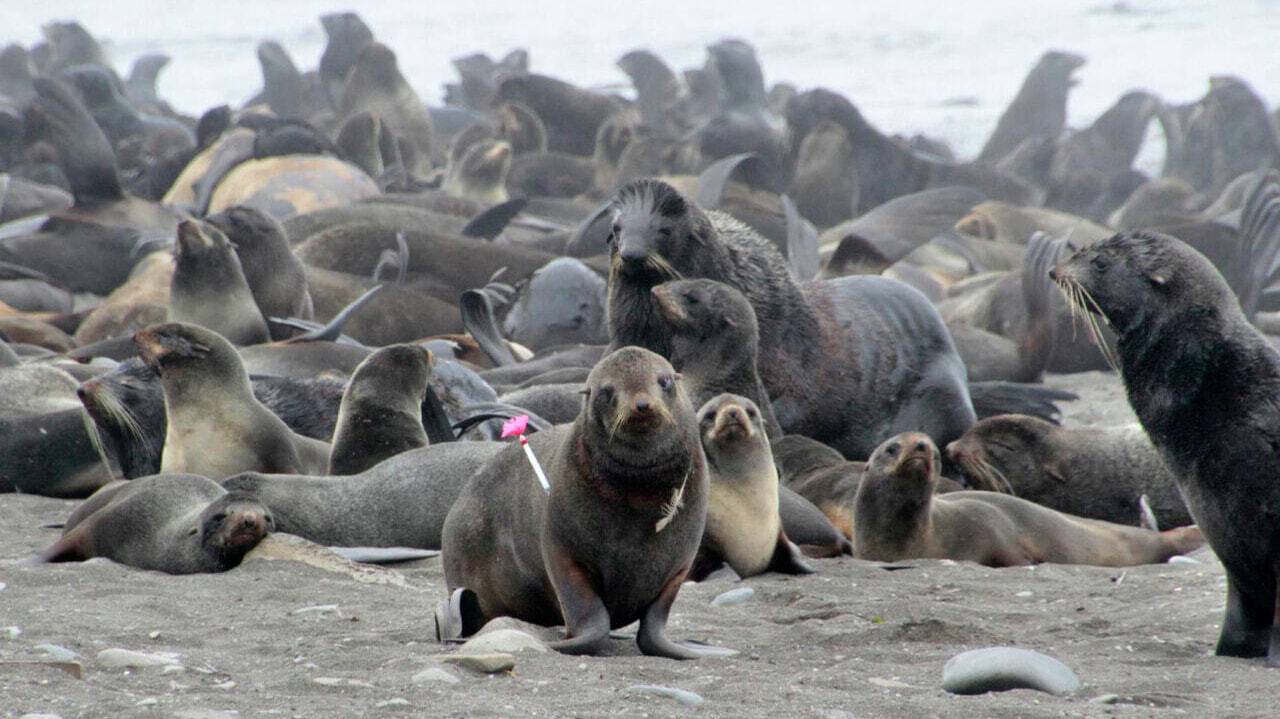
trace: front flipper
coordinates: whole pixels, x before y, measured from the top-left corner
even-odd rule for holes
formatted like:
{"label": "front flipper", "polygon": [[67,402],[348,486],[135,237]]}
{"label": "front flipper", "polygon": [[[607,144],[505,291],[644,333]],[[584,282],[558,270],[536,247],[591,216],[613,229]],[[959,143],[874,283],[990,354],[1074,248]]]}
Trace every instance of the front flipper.
{"label": "front flipper", "polygon": [[789,574],[815,574],[817,570],[808,563],[799,547],[787,539],[784,532],[780,529],[778,536],[778,542],[773,556],[768,566],[767,571]]}
{"label": "front flipper", "polygon": [[1273,622],[1275,614],[1275,606],[1266,606],[1242,594],[1230,570],[1228,572],[1228,594],[1223,624],[1215,651],[1217,656],[1230,656],[1246,658],[1268,656],[1268,665],[1272,660],[1268,649],[1276,647]]}
{"label": "front flipper", "polygon": [[730,656],[738,653],[734,650],[708,645],[696,645],[688,643],[676,643],[666,636],[666,625],[670,609],[687,573],[687,567],[673,576],[653,603],[649,605],[640,621],[639,630],[636,639],[642,654],[684,660],[718,656]]}
{"label": "front flipper", "polygon": [[606,607],[592,585],[587,571],[573,560],[563,546],[544,546],[544,562],[566,625],[567,639],[550,643],[551,648],[566,654],[592,654],[598,652],[608,640],[611,622]]}

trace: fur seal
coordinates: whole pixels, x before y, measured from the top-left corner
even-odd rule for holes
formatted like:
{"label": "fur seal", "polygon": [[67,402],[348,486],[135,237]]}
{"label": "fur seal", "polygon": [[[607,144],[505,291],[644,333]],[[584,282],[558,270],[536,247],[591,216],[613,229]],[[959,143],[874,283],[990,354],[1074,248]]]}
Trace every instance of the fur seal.
{"label": "fur seal", "polygon": [[229,493],[207,477],[185,474],[164,474],[126,482],[115,482],[99,490],[76,509],[66,524],[62,537],[38,556],[46,562],[78,561],[103,556],[128,566],[177,574],[226,571],[238,565],[245,554],[273,529],[273,520],[267,508],[247,494]]}
{"label": "fur seal", "polygon": [[1045,52],[1028,74],[1013,101],[1001,116],[997,126],[979,154],[978,161],[995,164],[1025,139],[1038,136],[1057,137],[1065,127],[1067,98],[1070,88],[1074,83],[1071,74],[1085,63],[1084,57],[1074,53],[1058,51]]}
{"label": "fur seal", "polygon": [[566,653],[596,652],[611,630],[640,620],[637,642],[643,654],[685,659],[697,658],[701,651],[675,643],[664,634],[668,612],[695,557],[705,524],[708,488],[706,464],[695,419],[677,374],[666,360],[642,348],[626,347],[607,355],[590,373],[582,411],[574,423],[539,432],[528,440],[553,483],[549,495],[542,488],[520,446],[510,445],[479,469],[448,514],[442,536],[445,577],[461,616],[451,611],[445,617],[466,636],[489,619],[504,615],[543,625],[566,624],[567,638],[551,646]]}
{"label": "fur seal", "polygon": [[276,523],[276,531],[292,534],[329,546],[441,548],[442,529],[447,513],[477,468],[507,446],[496,442],[452,442],[405,451],[356,474],[338,478],[292,475],[267,475],[251,472],[234,475],[221,483],[228,491],[249,493],[268,507]]}
{"label": "fur seal", "polygon": [[1268,666],[1280,666],[1280,626],[1275,620],[1280,552],[1280,489],[1275,479],[1280,469],[1280,412],[1275,401],[1280,388],[1280,354],[1245,318],[1236,297],[1219,272],[1205,257],[1172,236],[1153,232],[1122,233],[1076,252],[1056,265],[1052,274],[1073,306],[1089,314],[1091,328],[1100,317],[1117,335],[1116,358],[1132,408],[1175,478],[1194,519],[1227,570],[1227,608],[1215,652],[1222,656],[1267,657]]}
{"label": "fur seal", "polygon": [[175,262],[170,291],[170,320],[198,325],[215,331],[234,344],[245,345],[267,342],[270,338],[266,323],[247,282],[240,261],[227,236],[215,226],[196,220],[184,220],[179,226],[174,250]]}
{"label": "fur seal", "polygon": [[876,449],[868,461],[855,500],[854,557],[880,561],[895,561],[911,558],[943,558],[976,562],[994,567],[1015,566],[1044,562],[1122,566],[1162,562],[1174,555],[1189,552],[1204,543],[1197,527],[1186,527],[1160,532],[1067,515],[1009,495],[982,491],[965,491],[935,495],[941,454],[927,435],[909,432],[892,437]]}
{"label": "fur seal", "polygon": [[403,156],[404,167],[409,171],[425,176],[432,167],[433,133],[430,115],[425,106],[398,69],[395,52],[377,41],[369,41],[360,48],[355,63],[348,74],[338,105],[339,126],[349,117],[361,111],[368,111],[401,141],[401,153],[408,149],[412,156]]}
{"label": "fur seal", "polygon": [[254,207],[279,219],[330,207],[341,206],[380,194],[380,187],[358,166],[335,157],[323,155],[297,153],[251,159],[237,164],[218,181],[209,198],[207,210],[211,214],[238,205]]}
{"label": "fur seal", "polygon": [[1194,523],[1168,469],[1140,426],[1065,428],[1039,418],[1019,415],[1006,415],[982,419],[960,438],[946,446],[946,454],[963,473],[971,487],[993,491],[1009,491],[1015,495],[1065,513],[1124,524],[1136,524],[1141,515],[1139,497],[1146,495],[1161,527],[1177,527]]}
{"label": "fur seal", "polygon": [[193,473],[219,479],[241,471],[264,471],[274,473],[323,473],[328,466],[329,444],[298,435],[253,396],[249,378],[234,347],[217,333],[195,325],[171,323],[147,327],[133,336],[143,361],[160,376],[164,388],[167,425],[160,470],[165,473]]}
{"label": "fur seal", "polygon": [[908,429],[922,429],[944,442],[958,437],[976,420],[964,366],[935,308],[924,295],[902,283],[880,277],[848,277],[797,285],[781,255],[768,241],[726,215],[701,209],[665,182],[644,179],[624,186],[614,198],[611,240],[612,269],[609,285],[608,323],[613,347],[634,344],[670,355],[672,338],[662,319],[651,288],[677,276],[718,280],[739,290],[754,308],[760,336],[758,370],[782,430],[823,440],[853,459],[867,456],[883,439]]}
{"label": "fur seal", "polygon": [[655,287],[651,291],[657,303],[658,311],[670,333],[670,362],[685,377],[692,400],[700,406],[722,393],[732,393],[748,398],[760,413],[767,435],[771,438],[781,436],[781,431],[759,374],[757,363],[759,333],[754,310],[743,294],[723,283],[706,279],[669,281]]}
{"label": "fur seal", "polygon": [[504,333],[511,341],[519,343],[536,352],[555,346],[580,343],[603,344],[608,341],[605,318],[606,281],[576,258],[562,257],[551,261],[534,272],[525,284],[503,322]]}
{"label": "fur seal", "polygon": [[334,433],[328,471],[329,475],[347,475],[359,473],[392,456],[427,444],[427,436],[422,423],[421,412],[435,359],[430,351],[418,345],[402,344],[382,348],[371,354],[358,365],[345,390]]}
{"label": "fur seal", "polygon": [[746,397],[723,393],[706,402],[698,411],[698,421],[709,473],[709,488],[706,525],[698,560],[701,567],[721,558],[743,579],[769,570],[791,574],[807,574],[815,571],[804,560],[798,547],[787,538],[780,520],[778,498],[778,475],[764,430],[763,419],[756,404]]}
{"label": "fur seal", "polygon": [[[313,302],[307,287],[307,280],[303,264],[293,253],[281,225],[275,218],[260,210],[245,206],[235,206],[207,217],[205,221],[220,229],[234,246],[246,281],[263,318],[295,318],[309,320],[314,316]],[[284,339],[272,332],[273,339]]]}

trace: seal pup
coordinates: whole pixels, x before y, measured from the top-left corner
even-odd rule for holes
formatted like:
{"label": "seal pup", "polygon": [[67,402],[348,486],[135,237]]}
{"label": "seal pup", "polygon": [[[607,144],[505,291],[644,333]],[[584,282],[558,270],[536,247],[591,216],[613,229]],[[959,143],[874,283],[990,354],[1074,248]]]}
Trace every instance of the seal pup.
{"label": "seal pup", "polygon": [[160,376],[164,389],[167,431],[161,457],[162,473],[193,473],[219,479],[241,471],[263,471],[271,473],[324,473],[329,460],[329,444],[297,434],[253,396],[249,378],[236,350],[225,338],[210,330],[191,324],[170,323],[146,327],[133,335],[142,360]]}
{"label": "seal pup", "polygon": [[[697,414],[703,449],[706,455],[709,474],[709,488],[706,525],[697,564],[703,568],[722,559],[743,579],[769,570],[792,574],[807,574],[815,571],[804,560],[799,548],[787,538],[780,519],[778,475],[764,430],[763,418],[756,404],[746,397],[723,393],[702,405]],[[691,574],[694,580],[702,578]]]}
{"label": "seal pup", "polygon": [[982,419],[963,436],[946,446],[946,453],[973,488],[1006,492],[1068,514],[1126,524],[1135,524],[1141,516],[1140,497],[1146,495],[1161,526],[1184,526],[1194,523],[1170,473],[1141,426],[1065,428],[1039,418],[1020,415],[1006,415]]}
{"label": "seal pup", "polygon": [[206,477],[187,474],[165,474],[106,485],[77,508],[67,522],[62,536],[38,556],[44,562],[82,561],[94,557],[105,557],[136,568],[179,574],[226,571],[238,565],[245,554],[273,529],[273,520],[268,510],[250,495],[228,492]]}
{"label": "seal pup", "polygon": [[[206,218],[206,222],[220,229],[232,244],[239,259],[246,282],[263,317],[295,318],[309,320],[314,316],[313,301],[307,287],[307,279],[303,263],[293,254],[281,224],[269,215],[255,208],[244,206],[234,206]],[[286,339],[272,331],[272,340]]]}
{"label": "seal pup", "polygon": [[1091,329],[1102,319],[1117,335],[1115,359],[1135,413],[1176,480],[1191,514],[1225,567],[1227,578],[1226,612],[1215,653],[1222,656],[1267,657],[1268,666],[1280,666],[1280,625],[1275,622],[1280,544],[1280,486],[1275,479],[1280,470],[1280,356],[1267,339],[1247,321],[1232,290],[1207,258],[1172,236],[1146,232],[1122,233],[1080,250],[1057,264],[1051,273],[1073,307],[1086,313]]}
{"label": "seal pup", "polygon": [[266,323],[247,282],[240,261],[227,236],[215,226],[196,220],[185,220],[179,224],[174,251],[175,262],[170,288],[169,320],[198,325],[215,331],[234,344],[245,345],[267,342],[270,338]]}
{"label": "seal pup", "polygon": [[694,415],[677,373],[666,360],[642,348],[626,347],[609,354],[595,366],[588,379],[583,408],[575,422],[536,433],[528,441],[552,482],[549,494],[543,490],[521,448],[511,444],[478,471],[449,512],[443,533],[443,564],[451,598],[445,621],[469,635],[493,617],[507,615],[542,625],[566,624],[567,638],[551,646],[568,654],[597,652],[612,630],[640,620],[637,643],[644,654],[688,660],[704,653],[668,639],[665,627],[670,608],[693,562],[705,525],[708,488],[706,464]]}
{"label": "seal pup", "polygon": [[355,369],[344,393],[333,438],[328,471],[331,476],[356,474],[390,457],[410,449],[425,446],[428,441],[422,422],[421,412],[435,360],[430,351],[418,345],[401,344],[382,348],[365,358]]}
{"label": "seal pup", "polygon": [[1171,556],[1190,552],[1204,543],[1200,531],[1194,526],[1159,532],[1064,514],[1010,495],[979,491],[964,491],[935,495],[941,454],[927,434],[907,432],[886,440],[869,458],[855,498],[854,557],[879,561],[895,561],[911,558],[941,558],[977,562],[992,567],[1015,566],[1045,562],[1121,566],[1163,562]]}

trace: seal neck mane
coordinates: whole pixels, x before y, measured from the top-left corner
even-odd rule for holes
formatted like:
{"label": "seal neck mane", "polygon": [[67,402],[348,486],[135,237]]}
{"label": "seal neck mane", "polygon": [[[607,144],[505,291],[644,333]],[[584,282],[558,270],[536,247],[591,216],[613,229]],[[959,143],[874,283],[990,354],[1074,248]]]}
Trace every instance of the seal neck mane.
{"label": "seal neck mane", "polygon": [[583,470],[582,474],[601,494],[622,499],[652,499],[659,502],[666,500],[672,489],[681,485],[686,477],[695,470],[695,458],[687,443],[676,437],[666,436],[655,442],[637,445],[616,436],[612,441],[597,424],[583,421],[577,434],[576,458]]}

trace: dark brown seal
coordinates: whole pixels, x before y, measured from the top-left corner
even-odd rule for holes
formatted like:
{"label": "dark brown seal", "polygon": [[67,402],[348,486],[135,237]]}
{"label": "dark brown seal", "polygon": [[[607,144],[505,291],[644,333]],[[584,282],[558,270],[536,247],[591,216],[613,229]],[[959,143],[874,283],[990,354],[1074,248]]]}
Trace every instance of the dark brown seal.
{"label": "dark brown seal", "polygon": [[102,488],[78,507],[67,521],[63,536],[39,556],[47,562],[76,561],[102,556],[130,566],[176,574],[225,571],[238,565],[245,554],[273,529],[273,519],[264,506],[249,495],[228,492],[207,477],[185,474],[163,474],[126,482],[120,480]]}
{"label": "dark brown seal", "polygon": [[418,345],[402,344],[383,348],[370,355],[358,365],[346,387],[333,436],[329,465],[329,475],[357,474],[392,456],[427,444],[427,436],[422,423],[421,410],[434,364],[433,353]]}
{"label": "dark brown seal", "polygon": [[1205,257],[1172,236],[1140,232],[1119,234],[1077,252],[1054,267],[1053,276],[1074,306],[1103,318],[1117,335],[1117,360],[1133,410],[1173,474],[1192,514],[1226,569],[1228,586],[1226,612],[1216,651],[1218,655],[1247,657],[1268,656],[1268,666],[1280,666],[1280,629],[1275,622],[1280,544],[1280,484],[1275,480],[1280,471],[1280,355],[1245,318],[1230,287]]}
{"label": "dark brown seal", "polygon": [[880,445],[868,461],[855,499],[854,556],[883,562],[911,558],[943,558],[972,561],[995,567],[1024,565],[1044,562],[1122,566],[1161,562],[1174,555],[1189,552],[1204,543],[1198,528],[1186,527],[1160,532],[1067,515],[1006,494],[980,491],[964,491],[935,495],[940,457],[938,449],[925,434],[904,432]]}
{"label": "dark brown seal", "polygon": [[1185,526],[1194,523],[1170,473],[1141,426],[1066,428],[1038,418],[1021,415],[1004,415],[980,420],[964,436],[946,446],[946,455],[960,468],[971,487],[993,491],[1008,491],[1017,496],[1069,514],[1125,524],[1136,524],[1141,517],[1140,497],[1146,495],[1161,527]]}
{"label": "dark brown seal", "polygon": [[470,633],[490,618],[505,615],[544,625],[566,624],[568,638],[552,646],[569,654],[597,651],[612,629],[640,620],[637,643],[644,654],[686,659],[699,657],[700,652],[667,639],[665,627],[670,607],[693,562],[704,529],[708,490],[707,470],[695,418],[677,374],[663,358],[641,348],[627,347],[614,352],[597,364],[588,379],[583,411],[572,425],[562,425],[533,435],[529,441],[553,485],[547,495],[520,447],[511,445],[482,467],[454,505],[445,522],[443,544],[445,576],[451,592],[463,588],[462,634]]}
{"label": "dark brown seal", "polygon": [[243,345],[262,343],[271,340],[266,323],[250,289],[239,259],[227,236],[215,226],[196,220],[184,220],[179,226],[174,250],[175,262],[170,291],[170,320],[199,325],[219,333],[234,344]]}

